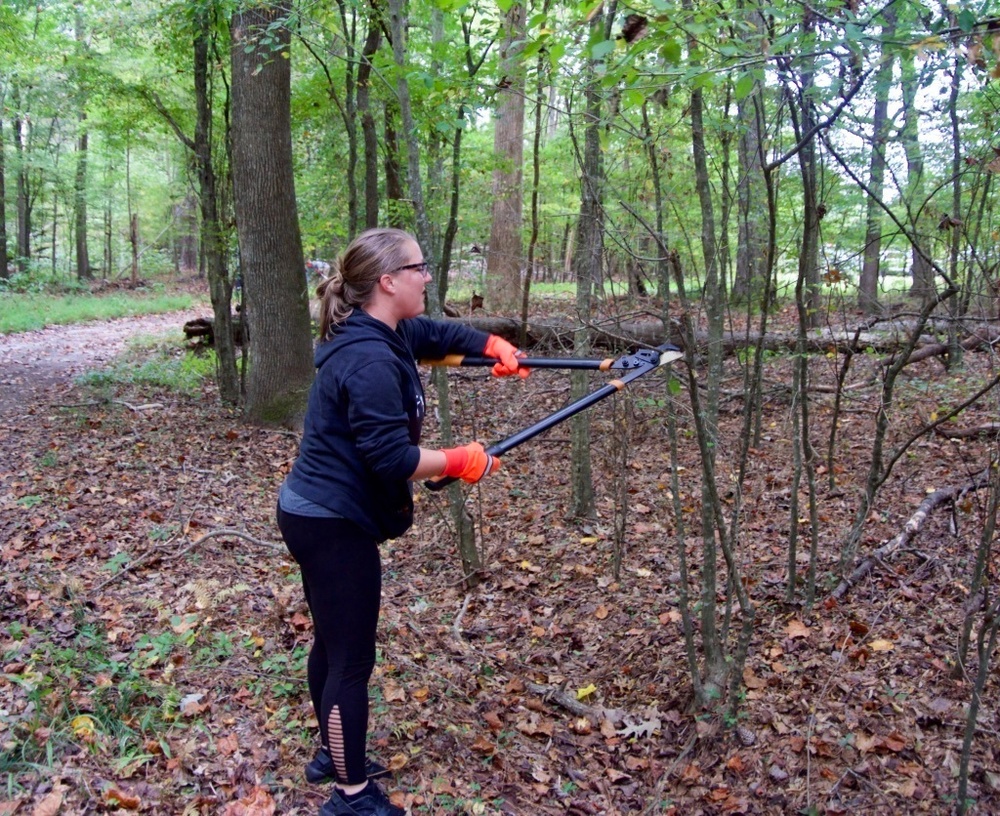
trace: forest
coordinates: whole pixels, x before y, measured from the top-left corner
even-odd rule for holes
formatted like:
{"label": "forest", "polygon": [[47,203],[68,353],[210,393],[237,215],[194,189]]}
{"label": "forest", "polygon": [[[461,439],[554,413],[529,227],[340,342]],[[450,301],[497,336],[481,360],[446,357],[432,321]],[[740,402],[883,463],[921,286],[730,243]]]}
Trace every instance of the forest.
{"label": "forest", "polygon": [[[141,297],[158,288],[189,293],[193,309],[0,335],[0,665],[0,815],[111,812],[248,816],[315,813],[325,793],[301,778],[317,729],[304,684],[311,625],[296,570],[274,527],[275,492],[294,461],[313,366],[315,286],[353,236],[369,226],[399,226],[414,234],[433,272],[426,312],[501,334],[533,356],[604,359],[675,344],[683,355],[507,454],[494,480],[435,493],[417,487],[417,525],[382,548],[384,583],[370,741],[391,771],[391,800],[414,814],[993,813],[1000,809],[1000,712],[994,656],[1000,629],[994,544],[1000,493],[1000,194],[1000,17],[991,2],[604,2],[416,0],[189,0],[185,2],[4,0],[0,15],[0,310],[13,314],[28,299]],[[603,385],[591,371],[535,372],[521,383],[492,381],[483,370],[425,367],[429,445],[502,439]],[[211,346],[180,331],[189,320],[213,327]]]}

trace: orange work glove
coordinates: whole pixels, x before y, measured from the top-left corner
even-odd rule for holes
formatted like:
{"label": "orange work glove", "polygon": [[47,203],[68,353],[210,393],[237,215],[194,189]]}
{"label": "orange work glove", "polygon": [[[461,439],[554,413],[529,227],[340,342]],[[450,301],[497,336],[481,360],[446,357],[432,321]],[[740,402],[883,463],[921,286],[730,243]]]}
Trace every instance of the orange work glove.
{"label": "orange work glove", "polygon": [[530,367],[520,367],[517,358],[526,356],[509,342],[499,336],[490,334],[484,350],[485,356],[497,358],[499,362],[494,365],[492,369],[493,375],[498,377],[516,374],[523,379],[529,375]]}
{"label": "orange work glove", "polygon": [[482,445],[476,441],[464,446],[442,450],[446,458],[446,465],[440,476],[457,478],[469,483],[476,483],[485,476],[499,469],[501,463],[500,459],[486,453]]}

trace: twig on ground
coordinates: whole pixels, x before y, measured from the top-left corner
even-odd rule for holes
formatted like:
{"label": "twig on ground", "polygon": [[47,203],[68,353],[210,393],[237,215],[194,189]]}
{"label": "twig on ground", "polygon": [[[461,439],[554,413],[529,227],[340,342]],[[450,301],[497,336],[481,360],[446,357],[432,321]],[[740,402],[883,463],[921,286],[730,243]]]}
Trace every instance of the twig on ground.
{"label": "twig on ground", "polygon": [[92,594],[102,590],[112,583],[137,569],[157,557],[165,559],[176,559],[182,557],[197,545],[210,538],[224,536],[232,536],[244,539],[275,552],[284,552],[282,545],[256,538],[239,530],[225,528],[217,530],[210,531],[197,539],[191,541],[181,549],[173,551],[167,551],[163,548],[174,539],[167,540],[164,545],[148,552],[139,558],[127,564],[100,584],[90,590]]}
{"label": "twig on ground", "polygon": [[575,696],[556,687],[527,682],[524,687],[530,692],[555,703],[579,717],[586,717],[596,723],[605,718],[614,724],[619,724],[624,717],[625,712],[619,709],[611,709],[600,706],[589,706],[579,701]]}
{"label": "twig on ground", "polygon": [[461,622],[470,604],[472,597],[472,593],[468,592],[465,596],[462,606],[453,623],[453,634],[456,641],[464,646],[465,644],[461,631]]}
{"label": "twig on ground", "polygon": [[56,408],[63,408],[67,409],[71,408],[94,407],[111,404],[124,406],[135,414],[144,410],[161,409],[165,406],[161,403],[150,403],[138,405],[134,405],[124,400],[112,399],[102,399],[100,400],[76,403],[51,403],[49,407]]}
{"label": "twig on ground", "polygon": [[191,543],[194,544],[202,542],[210,538],[229,536],[240,538],[261,547],[280,553],[285,551],[285,547],[281,544],[265,540],[259,539],[240,530],[229,528],[220,528],[220,529],[209,531]]}

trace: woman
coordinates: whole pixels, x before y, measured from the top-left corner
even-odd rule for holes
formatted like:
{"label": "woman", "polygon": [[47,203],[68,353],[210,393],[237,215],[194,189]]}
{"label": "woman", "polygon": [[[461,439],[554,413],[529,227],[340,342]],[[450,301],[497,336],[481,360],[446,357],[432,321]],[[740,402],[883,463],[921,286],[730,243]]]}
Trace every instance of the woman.
{"label": "woman", "polygon": [[425,286],[432,279],[418,243],[408,233],[393,229],[370,229],[357,237],[338,260],[331,276],[316,289],[321,300],[321,334],[315,357],[317,372],[310,394],[299,455],[279,494],[278,524],[287,547],[301,568],[305,596],[314,621],[314,640],[307,664],[309,690],[319,723],[322,748],[305,770],[310,782],[333,778],[335,791],[320,811],[321,816],[403,816],[371,778],[386,770],[364,757],[369,709],[367,687],[375,662],[375,640],[381,589],[380,542],[403,534],[413,522],[412,481],[448,475],[473,483],[499,468],[499,460],[487,455],[479,442],[440,451],[418,446],[425,405],[416,358],[440,358],[450,353],[481,354],[497,358],[494,375],[527,374],[528,368],[519,369],[515,347],[501,338],[460,325],[423,319]]}

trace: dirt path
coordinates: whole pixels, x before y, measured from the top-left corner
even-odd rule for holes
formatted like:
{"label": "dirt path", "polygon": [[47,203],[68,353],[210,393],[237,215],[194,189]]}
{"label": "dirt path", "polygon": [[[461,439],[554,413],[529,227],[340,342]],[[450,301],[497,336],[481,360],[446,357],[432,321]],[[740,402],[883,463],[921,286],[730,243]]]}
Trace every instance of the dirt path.
{"label": "dirt path", "polygon": [[107,366],[124,348],[130,340],[141,336],[175,334],[180,338],[183,322],[195,316],[196,309],[184,311],[90,322],[65,326],[54,326],[39,330],[0,336],[0,417],[11,419],[31,413],[39,404],[58,402],[72,389],[74,378],[86,372]]}

